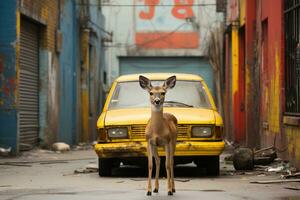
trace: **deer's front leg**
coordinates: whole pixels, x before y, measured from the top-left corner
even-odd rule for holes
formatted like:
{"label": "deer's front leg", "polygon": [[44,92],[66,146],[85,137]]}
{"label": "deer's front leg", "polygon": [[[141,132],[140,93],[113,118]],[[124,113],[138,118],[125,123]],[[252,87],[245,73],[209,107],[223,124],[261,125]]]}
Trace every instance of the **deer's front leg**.
{"label": "deer's front leg", "polygon": [[165,164],[167,173],[167,177],[168,191],[168,195],[173,195],[172,188],[171,173],[171,154],[170,150],[171,150],[169,145],[170,144],[166,145],[165,146],[166,161]]}
{"label": "deer's front leg", "polygon": [[155,187],[153,191],[154,193],[158,193],[159,187],[159,180],[160,164],[160,159],[157,148],[156,146],[152,146],[152,149],[153,155],[155,159],[156,170],[155,179]]}
{"label": "deer's front leg", "polygon": [[151,182],[152,175],[153,163],[153,158],[151,145],[149,141],[148,141],[147,145],[148,161],[148,183],[147,192],[147,196],[151,196],[152,187]]}

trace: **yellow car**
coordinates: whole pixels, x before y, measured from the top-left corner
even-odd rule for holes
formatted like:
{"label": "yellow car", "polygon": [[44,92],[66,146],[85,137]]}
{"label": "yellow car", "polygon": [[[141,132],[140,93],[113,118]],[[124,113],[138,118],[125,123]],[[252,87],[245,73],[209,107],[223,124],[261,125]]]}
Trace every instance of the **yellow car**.
{"label": "yellow car", "polygon": [[[151,74],[142,74],[151,80],[153,85],[162,83],[166,78],[176,74],[176,86],[166,94],[164,105],[164,112],[172,113],[178,120],[178,134],[174,160],[174,164],[183,164],[193,162],[199,167],[205,167],[208,175],[219,175],[219,156],[222,152],[224,148],[224,141],[222,140],[223,128],[222,118],[217,111],[215,104],[206,84],[202,78],[198,75],[186,74],[153,73]],[[118,167],[121,163],[131,165],[147,165],[147,145],[144,132],[151,113],[149,94],[139,86],[139,74],[121,76],[114,81],[111,88],[102,112],[97,122],[98,136],[98,140],[95,146],[95,150],[99,158],[99,176],[110,176],[113,167]],[[160,156],[164,156],[164,149],[159,149]]]}

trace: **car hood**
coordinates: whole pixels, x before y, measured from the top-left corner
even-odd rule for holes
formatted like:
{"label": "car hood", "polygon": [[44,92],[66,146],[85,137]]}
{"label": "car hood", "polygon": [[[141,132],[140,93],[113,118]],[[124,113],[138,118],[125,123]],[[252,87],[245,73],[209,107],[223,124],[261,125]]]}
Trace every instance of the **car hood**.
{"label": "car hood", "polygon": [[[148,123],[151,113],[151,108],[136,108],[134,109],[124,109],[110,110],[106,112],[105,121],[105,126],[118,125],[144,124]],[[194,108],[181,108],[175,107],[177,108],[164,108],[164,112],[167,112],[175,115],[177,119],[180,124],[215,124],[215,118],[214,111],[210,109]]]}

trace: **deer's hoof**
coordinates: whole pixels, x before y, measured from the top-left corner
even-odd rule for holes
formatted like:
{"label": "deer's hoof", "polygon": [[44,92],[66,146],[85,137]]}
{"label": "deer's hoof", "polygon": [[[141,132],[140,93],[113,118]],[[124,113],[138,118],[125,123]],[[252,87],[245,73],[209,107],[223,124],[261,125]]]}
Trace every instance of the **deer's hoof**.
{"label": "deer's hoof", "polygon": [[173,188],[172,191],[174,193],[177,191]]}
{"label": "deer's hoof", "polygon": [[147,196],[151,196],[152,195],[150,190],[149,192],[148,190],[147,195]]}
{"label": "deer's hoof", "polygon": [[156,187],[153,191],[154,193],[158,193],[158,189]]}
{"label": "deer's hoof", "polygon": [[169,196],[173,195],[172,191],[169,191],[168,194]]}

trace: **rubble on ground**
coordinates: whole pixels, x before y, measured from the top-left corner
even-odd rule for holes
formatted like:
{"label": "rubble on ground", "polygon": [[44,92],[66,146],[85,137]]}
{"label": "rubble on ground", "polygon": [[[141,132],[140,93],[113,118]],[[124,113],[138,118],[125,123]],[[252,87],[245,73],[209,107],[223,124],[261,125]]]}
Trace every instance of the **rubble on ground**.
{"label": "rubble on ground", "polygon": [[85,173],[94,173],[98,172],[98,166],[94,164],[91,164],[87,165],[83,168],[81,168],[74,170],[75,175],[76,174]]}
{"label": "rubble on ground", "polygon": [[9,156],[11,152],[11,147],[6,148],[0,147],[0,156]]}
{"label": "rubble on ground", "polygon": [[66,151],[70,151],[70,145],[67,144],[62,142],[57,142],[53,144],[52,145],[52,150],[55,151],[65,152]]}
{"label": "rubble on ground", "polygon": [[[255,151],[249,148],[236,148],[234,151],[232,159],[233,160],[233,164],[236,170],[252,170],[255,166],[256,165],[268,165],[272,163],[277,157],[276,151],[274,147],[273,146],[271,147],[265,148]],[[275,170],[279,170],[280,172],[280,169],[273,169],[270,171]]]}
{"label": "rubble on ground", "polygon": [[76,145],[72,146],[71,150],[73,151],[82,150],[88,150],[93,149],[94,143],[94,142],[92,143],[79,143]]}

